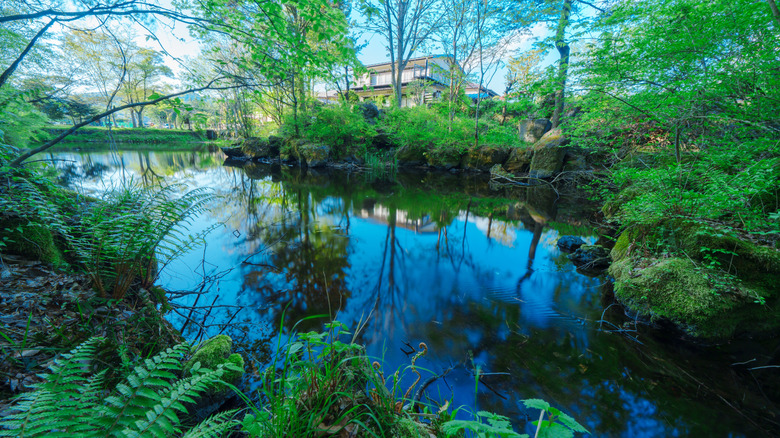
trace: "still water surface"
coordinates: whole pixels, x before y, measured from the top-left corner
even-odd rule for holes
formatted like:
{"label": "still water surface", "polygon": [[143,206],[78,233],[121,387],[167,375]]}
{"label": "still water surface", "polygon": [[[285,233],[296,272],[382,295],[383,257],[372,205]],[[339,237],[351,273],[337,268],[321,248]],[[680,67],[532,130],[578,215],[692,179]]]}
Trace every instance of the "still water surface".
{"label": "still water surface", "polygon": [[[190,233],[212,228],[203,245],[165,268],[160,283],[173,291],[204,290],[201,303],[220,305],[206,319],[210,335],[224,328],[237,340],[262,343],[274,335],[281,322],[286,331],[309,315],[331,315],[351,327],[368,320],[359,338],[370,356],[384,359],[386,375],[409,363],[409,348],[425,341],[430,353],[416,363],[435,374],[452,367],[452,371],[428,391],[441,400],[454,396],[454,405],[508,415],[517,429],[531,434],[534,414],[523,409],[521,399],[542,398],[572,415],[597,436],[634,437],[768,436],[777,433],[777,379],[735,364],[775,350],[778,342],[766,341],[707,347],[690,345],[665,332],[630,319],[609,300],[609,280],[579,273],[555,244],[561,235],[574,234],[594,243],[597,237],[587,223],[591,208],[582,199],[560,197],[546,187],[491,190],[483,176],[422,173],[400,174],[391,179],[346,172],[307,172],[295,167],[254,165],[243,168],[224,167],[222,152],[123,152],[55,153],[68,185],[95,194],[130,178],[141,184],[185,183],[189,188],[209,187],[216,196],[209,212],[194,219]],[[301,321],[297,330],[320,330],[326,318]],[[484,374],[475,392],[474,367]],[[172,320],[178,327],[182,320],[173,314]]]}

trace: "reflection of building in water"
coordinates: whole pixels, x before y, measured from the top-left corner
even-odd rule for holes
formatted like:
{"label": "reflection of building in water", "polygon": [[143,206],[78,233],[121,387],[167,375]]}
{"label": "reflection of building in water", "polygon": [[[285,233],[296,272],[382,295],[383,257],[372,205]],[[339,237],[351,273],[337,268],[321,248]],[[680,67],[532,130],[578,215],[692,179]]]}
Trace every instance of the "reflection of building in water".
{"label": "reflection of building in water", "polygon": [[[517,233],[516,232],[517,226],[507,222],[493,219],[476,216],[470,216],[468,219],[472,221],[478,229],[490,239],[494,239],[504,246],[512,248],[517,237]],[[465,214],[461,213],[458,219],[464,221],[466,220]]]}
{"label": "reflection of building in water", "polygon": [[[426,215],[418,219],[414,219],[410,217],[408,212],[401,210],[395,210],[395,226],[413,231],[417,233],[434,233],[438,232],[439,228],[431,219],[430,215]],[[361,209],[356,212],[359,217],[373,221],[377,223],[390,224],[390,209],[380,204],[375,204]]]}

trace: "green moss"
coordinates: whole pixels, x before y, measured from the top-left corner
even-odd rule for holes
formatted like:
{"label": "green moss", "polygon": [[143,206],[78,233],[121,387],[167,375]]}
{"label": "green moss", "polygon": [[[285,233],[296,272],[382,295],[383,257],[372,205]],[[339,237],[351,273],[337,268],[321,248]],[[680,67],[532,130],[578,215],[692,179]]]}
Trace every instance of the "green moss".
{"label": "green moss", "polygon": [[491,146],[487,146],[476,149],[471,149],[466,156],[465,159],[466,166],[472,168],[486,171],[490,169],[496,164],[500,165],[507,161],[510,152],[508,149]]}
{"label": "green moss", "polygon": [[533,151],[529,148],[514,148],[510,151],[510,155],[504,164],[504,168],[507,172],[516,173],[524,172],[528,170],[533,156]]}
{"label": "green moss", "polygon": [[630,249],[633,242],[633,235],[631,231],[625,230],[627,231],[622,232],[616,241],[614,246],[611,251],[610,255],[613,261],[618,261],[629,255]]}
{"label": "green moss", "polygon": [[740,239],[724,232],[702,224],[694,223],[683,223],[679,221],[669,221],[667,225],[676,228],[677,241],[678,245],[691,256],[702,260],[707,259],[715,259],[722,269],[730,270],[740,277],[747,278],[771,274],[772,278],[764,279],[774,283],[780,271],[780,251],[770,248],[757,245],[749,241]]}
{"label": "green moss", "polygon": [[62,265],[64,262],[61,252],[55,244],[52,232],[44,225],[32,223],[26,223],[21,220],[5,220],[0,222],[0,241],[5,242],[6,246],[5,251],[56,265]]}
{"label": "green moss", "polygon": [[443,147],[427,151],[425,155],[429,166],[447,169],[455,168],[459,166],[463,155],[459,149]]}
{"label": "green moss", "polygon": [[626,257],[610,265],[609,272],[615,279],[615,297],[633,311],[656,318],[665,318],[675,323],[691,335],[707,338],[729,338],[739,331],[766,330],[775,327],[780,321],[776,312],[770,312],[769,307],[754,303],[760,297],[769,297],[768,291],[751,287],[732,277],[723,277],[720,273],[697,266],[688,258],[671,258],[655,260],[647,267],[639,268],[636,260]]}
{"label": "green moss", "polygon": [[[242,357],[238,354],[231,354],[232,346],[232,339],[225,335],[218,335],[203,342],[191,359],[187,361],[184,367],[184,371],[188,372],[196,362],[200,362],[201,366],[210,369],[216,369],[220,364],[231,363],[237,365],[243,369],[244,361]],[[242,376],[242,372],[227,371],[222,380],[229,382],[234,382]]]}

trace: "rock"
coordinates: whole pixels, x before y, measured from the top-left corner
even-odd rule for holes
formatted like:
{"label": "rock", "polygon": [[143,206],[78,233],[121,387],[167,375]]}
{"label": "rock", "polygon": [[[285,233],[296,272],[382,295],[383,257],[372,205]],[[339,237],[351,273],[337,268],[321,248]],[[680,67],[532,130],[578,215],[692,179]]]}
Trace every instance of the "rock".
{"label": "rock", "polygon": [[273,146],[269,140],[257,137],[251,137],[244,140],[241,146],[241,150],[248,156],[254,159],[265,158],[274,158],[278,157],[280,152],[278,142],[275,141]]}
{"label": "rock", "polygon": [[[203,342],[184,366],[185,377],[196,363],[200,363],[201,368],[215,370],[221,365],[232,364],[242,371],[225,369],[221,378],[224,382],[234,385],[239,384],[244,372],[244,358],[239,354],[235,353],[231,354],[232,346],[232,339],[225,335],[218,335]],[[220,407],[233,392],[226,386],[210,387],[196,399],[194,405],[187,411],[194,413],[193,417],[200,420],[210,415]]]}
{"label": "rock", "polygon": [[543,118],[533,120],[527,119],[519,121],[518,128],[518,133],[520,140],[530,143],[535,143],[541,139],[552,127],[550,120]]}
{"label": "rock", "polygon": [[519,173],[527,172],[533,157],[533,150],[530,148],[512,148],[508,158],[503,166],[506,171],[514,174]]}
{"label": "rock", "polygon": [[3,252],[18,254],[26,257],[55,265],[60,265],[65,263],[61,251],[55,243],[53,234],[49,228],[43,225],[30,222],[20,219],[4,219],[0,217],[0,242],[5,241],[6,245]]}
{"label": "rock", "polygon": [[371,125],[375,125],[380,115],[380,112],[376,105],[372,102],[365,102],[360,104],[360,108],[365,121]]}
{"label": "rock", "polygon": [[473,149],[469,151],[465,158],[465,166],[474,169],[482,171],[488,171],[496,165],[501,165],[505,163],[510,155],[509,149],[490,146],[484,146],[475,150]]}
{"label": "rock", "polygon": [[329,161],[330,151],[330,147],[326,145],[313,143],[303,142],[298,145],[298,154],[308,167],[313,168],[322,167],[327,165]]}
{"label": "rock", "polygon": [[430,166],[438,169],[447,170],[451,170],[459,167],[463,156],[459,151],[453,148],[445,148],[447,149],[430,150],[426,153],[427,163]]}
{"label": "rock", "polygon": [[385,131],[381,128],[376,128],[376,135],[372,138],[371,143],[372,141],[372,146],[376,149],[383,150],[391,148],[393,145],[391,139]]}
{"label": "rock", "polygon": [[399,166],[419,166],[426,163],[426,158],[422,149],[417,147],[407,145],[402,147],[397,150],[395,156]]}
{"label": "rock", "polygon": [[584,153],[568,151],[564,158],[564,163],[562,167],[562,171],[581,171],[588,170],[586,155]]}
{"label": "rock", "polygon": [[533,157],[530,164],[529,176],[537,178],[548,178],[559,172],[562,168],[563,160],[567,150],[563,147],[568,144],[569,140],[564,137],[560,128],[548,132],[537,142],[532,147],[533,153]]}
{"label": "rock", "polygon": [[557,245],[562,251],[571,252],[576,250],[586,243],[580,237],[576,236],[570,236],[566,235],[559,238]]}
{"label": "rock", "polygon": [[591,270],[597,270],[606,269],[610,263],[610,254],[608,249],[598,245],[582,245],[573,253],[569,255],[569,258],[580,268]]}
{"label": "rock", "polygon": [[220,148],[225,155],[230,159],[245,159],[249,157],[245,154],[240,146],[236,146],[230,147],[225,146]]}
{"label": "rock", "polygon": [[284,143],[284,139],[281,137],[272,135],[268,137],[268,143],[270,150],[276,154],[277,157]]}

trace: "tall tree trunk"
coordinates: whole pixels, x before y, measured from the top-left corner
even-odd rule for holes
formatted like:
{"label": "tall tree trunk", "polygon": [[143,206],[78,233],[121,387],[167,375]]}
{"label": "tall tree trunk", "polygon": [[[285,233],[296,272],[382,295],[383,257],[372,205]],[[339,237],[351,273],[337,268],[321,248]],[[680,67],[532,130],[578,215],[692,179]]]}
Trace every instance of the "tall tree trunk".
{"label": "tall tree trunk", "polygon": [[143,117],[142,112],[143,114],[144,107],[138,107],[140,108],[136,110],[138,122],[138,127],[140,128],[144,128]]}
{"label": "tall tree trunk", "polygon": [[776,0],[768,0],[768,3],[772,12],[773,17],[778,26],[780,26],[780,11],[775,1]]}
{"label": "tall tree trunk", "polygon": [[553,129],[557,128],[560,124],[564,106],[564,100],[570,53],[570,47],[565,38],[565,32],[570,20],[572,5],[572,0],[563,0],[562,8],[555,39],[555,44],[560,56],[557,82],[557,88],[555,96],[555,107],[551,123]]}

